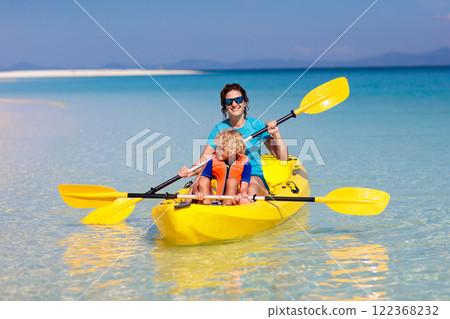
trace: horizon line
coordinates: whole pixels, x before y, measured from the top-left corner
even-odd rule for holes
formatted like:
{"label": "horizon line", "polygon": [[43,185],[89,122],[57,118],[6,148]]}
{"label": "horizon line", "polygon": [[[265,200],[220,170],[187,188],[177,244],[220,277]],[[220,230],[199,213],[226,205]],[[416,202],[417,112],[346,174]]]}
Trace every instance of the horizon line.
{"label": "horizon line", "polygon": [[[263,67],[261,68],[238,68],[202,69],[198,68],[182,69],[167,69],[163,68],[155,69],[146,69],[145,72],[141,69],[131,68],[66,68],[33,69],[25,70],[8,70],[0,71],[0,78],[39,78],[62,77],[109,77],[132,76],[143,76],[150,72],[156,76],[185,75],[199,75],[211,72],[252,72],[304,70],[307,67]],[[323,67],[319,66],[312,69],[309,71],[317,71],[355,69],[377,70],[378,69],[423,69],[432,68],[436,69],[443,68],[450,68],[450,64],[444,64],[440,65],[397,65],[375,66],[327,66]]]}

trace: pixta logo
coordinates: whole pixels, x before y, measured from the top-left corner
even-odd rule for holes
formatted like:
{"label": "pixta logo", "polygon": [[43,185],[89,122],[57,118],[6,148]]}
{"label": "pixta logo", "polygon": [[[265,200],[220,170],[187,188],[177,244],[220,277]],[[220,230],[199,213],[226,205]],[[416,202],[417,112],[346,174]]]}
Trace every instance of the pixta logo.
{"label": "pixta logo", "polygon": [[[326,165],[326,164],[315,142],[312,138],[305,139],[299,152],[297,156],[298,160],[302,163],[310,161],[311,162],[315,162],[317,166],[322,166]],[[203,149],[208,143],[208,139],[193,139],[193,163],[195,163],[200,157],[203,151]],[[248,148],[246,152],[247,156],[251,159],[260,157],[260,152],[263,142],[258,145],[254,145]],[[300,141],[296,138],[284,138],[283,140],[287,146],[298,146]],[[270,140],[271,145],[275,145],[278,143],[277,140]],[[291,150],[294,153],[290,153],[291,156],[296,154]],[[262,163],[263,166],[267,163]]]}
{"label": "pixta logo", "polygon": [[155,163],[155,153],[165,144],[173,138],[166,136],[161,137],[163,138],[158,139],[162,134],[158,132],[153,132],[147,128],[136,134],[126,141],[126,165],[139,171],[144,172],[150,175],[153,175],[156,169],[159,169],[168,163],[171,159],[171,149],[170,145],[165,148],[165,154],[163,159]]}
{"label": "pixta logo", "polygon": [[305,139],[301,149],[300,152],[297,157],[302,164],[306,161],[313,161],[313,159],[309,153],[310,151],[315,161],[318,166],[324,166],[325,162],[314,140],[310,138],[306,138],[308,139]]}

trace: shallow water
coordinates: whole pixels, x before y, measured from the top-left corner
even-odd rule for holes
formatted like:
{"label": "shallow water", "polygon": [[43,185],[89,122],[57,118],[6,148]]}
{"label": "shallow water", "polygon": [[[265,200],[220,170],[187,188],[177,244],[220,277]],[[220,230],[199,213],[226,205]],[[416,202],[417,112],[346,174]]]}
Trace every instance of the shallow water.
{"label": "shallow water", "polygon": [[[311,152],[312,161],[305,161],[304,165],[309,174],[312,196],[323,196],[334,189],[349,186],[374,188],[390,192],[391,200],[386,210],[378,216],[352,216],[335,213],[324,204],[309,204],[296,215],[295,219],[273,229],[241,239],[206,245],[179,247],[160,239],[151,219],[152,200],[141,201],[125,223],[113,226],[85,225],[79,222],[91,210],[70,208],[64,204],[57,191],[57,184],[94,184],[108,186],[124,192],[143,192],[173,176],[180,166],[192,163],[193,138],[206,138],[211,128],[221,118],[218,94],[225,83],[239,82],[246,88],[250,98],[250,116],[258,118],[298,77],[302,70],[235,72],[221,72],[192,76],[154,77],[190,115],[181,110],[151,79],[143,77],[103,78],[29,79],[0,82],[0,204],[1,300],[373,300],[448,300],[450,259],[448,255],[449,185],[450,69],[343,69],[307,72],[261,119],[265,121],[279,118],[297,107],[305,94],[322,83],[340,76],[348,77],[351,93],[347,101],[321,114],[300,116],[281,125],[282,135],[291,142],[290,154],[299,156],[305,139],[312,139],[326,165],[319,165]],[[152,176],[125,165],[127,140],[145,128],[169,136],[171,160]],[[155,163],[165,157],[165,147],[155,153]],[[176,191],[183,182],[168,186],[167,191]]]}

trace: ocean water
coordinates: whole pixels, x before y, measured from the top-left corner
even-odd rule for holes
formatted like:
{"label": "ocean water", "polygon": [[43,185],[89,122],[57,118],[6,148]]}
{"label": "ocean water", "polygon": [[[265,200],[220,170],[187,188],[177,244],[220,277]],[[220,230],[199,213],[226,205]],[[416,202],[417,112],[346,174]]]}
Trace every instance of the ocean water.
{"label": "ocean water", "polygon": [[[418,68],[414,69],[347,69],[313,70],[298,79],[304,70],[244,71],[209,72],[201,75],[145,77],[34,79],[0,80],[0,269],[0,300],[448,300],[450,296],[449,211],[450,68]],[[92,210],[70,208],[62,201],[57,189],[58,184],[89,184],[109,186],[124,192],[143,192],[175,175],[181,165],[190,165],[197,149],[193,141],[206,138],[213,125],[221,120],[219,92],[226,83],[239,82],[246,89],[250,99],[250,116],[266,121],[280,118],[297,107],[308,92],[323,83],[343,75],[349,80],[350,96],[345,102],[325,112],[314,115],[303,114],[282,124],[280,130],[294,156],[305,155],[304,145],[314,145],[320,154],[308,151],[303,164],[308,172],[313,196],[322,196],[339,187],[367,187],[387,191],[392,197],[385,212],[375,216],[353,216],[336,213],[323,204],[308,204],[295,216],[296,220],[248,237],[219,243],[182,247],[161,240],[151,218],[151,210],[156,200],[141,201],[124,223],[109,226],[87,225],[78,222]],[[126,141],[145,128],[169,137],[170,161],[150,174],[126,165]],[[164,146],[155,153],[155,163],[165,158]],[[167,187],[167,191],[176,191],[185,181]],[[171,98],[156,84],[155,80],[169,93]]]}

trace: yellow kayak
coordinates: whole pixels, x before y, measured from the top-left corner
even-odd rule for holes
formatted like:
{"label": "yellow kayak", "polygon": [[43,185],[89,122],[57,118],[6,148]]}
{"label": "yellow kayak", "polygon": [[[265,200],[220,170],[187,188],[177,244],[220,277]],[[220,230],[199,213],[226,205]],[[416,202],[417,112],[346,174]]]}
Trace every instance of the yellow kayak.
{"label": "yellow kayak", "polygon": [[[293,216],[305,203],[297,202],[257,201],[251,204],[228,206],[193,204],[184,208],[180,208],[181,199],[169,199],[162,202],[154,207],[152,211],[152,217],[159,230],[162,237],[178,245],[189,245],[213,241],[230,239],[259,232],[280,224]],[[265,178],[270,187],[270,196],[306,197],[310,195],[310,188],[307,173],[296,157],[289,157],[288,161],[279,161],[271,155],[262,155],[262,166]],[[184,188],[177,193],[187,194],[190,189]]]}

